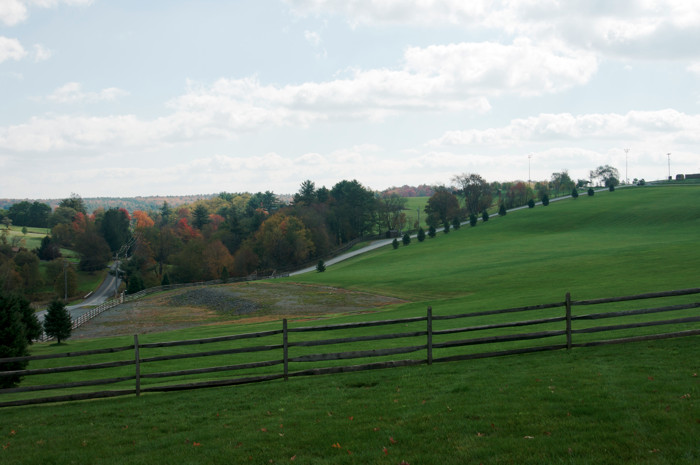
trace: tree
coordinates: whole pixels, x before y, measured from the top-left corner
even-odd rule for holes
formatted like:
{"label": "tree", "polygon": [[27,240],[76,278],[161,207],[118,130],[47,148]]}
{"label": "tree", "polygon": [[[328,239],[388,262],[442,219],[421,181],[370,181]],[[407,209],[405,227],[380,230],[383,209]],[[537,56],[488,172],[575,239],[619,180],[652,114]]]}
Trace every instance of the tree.
{"label": "tree", "polygon": [[51,277],[53,284],[53,288],[56,295],[67,298],[76,294],[78,288],[77,279],[77,274],[71,263],[70,265],[66,259],[50,261],[51,269],[46,272]]}
{"label": "tree", "polygon": [[254,237],[255,244],[254,249],[264,266],[275,268],[304,263],[314,253],[314,245],[312,241],[310,232],[299,218],[280,212],[266,219]]}
{"label": "tree", "polygon": [[499,207],[499,211],[498,212],[499,216],[504,216],[507,214],[507,210],[506,209],[505,204],[501,203]]}
{"label": "tree", "polygon": [[125,209],[111,208],[105,212],[101,222],[100,228],[102,235],[109,246],[112,253],[116,253],[131,239],[130,224],[130,217],[128,213]]}
{"label": "tree", "polygon": [[323,260],[319,260],[316,266],[317,273],[318,272],[325,272],[326,268],[326,266]]}
{"label": "tree", "polygon": [[71,193],[70,197],[62,200],[59,204],[59,208],[60,207],[68,208],[80,213],[87,214],[87,211],[83,199],[77,194]]}
{"label": "tree", "polygon": [[528,206],[529,208],[533,208],[535,207],[535,203],[534,199],[529,199],[528,202]]}
{"label": "tree", "polygon": [[485,209],[482,213],[482,220],[483,222],[487,222],[488,221],[490,217],[487,211]]}
{"label": "tree", "polygon": [[469,217],[470,226],[474,228],[477,224],[477,217],[476,215],[472,213]]}
{"label": "tree", "polygon": [[457,217],[454,217],[452,221],[452,225],[453,229],[457,230],[460,229],[461,225],[461,223],[460,218],[456,216]]}
{"label": "tree", "polygon": [[58,344],[70,337],[72,329],[72,323],[70,315],[64,303],[60,300],[56,299],[51,302],[45,315],[44,324],[44,328],[46,335],[57,339]]}
{"label": "tree", "polygon": [[505,195],[506,199],[505,200],[506,208],[513,208],[521,206],[526,204],[527,200],[530,195],[530,189],[525,183],[521,182],[516,182],[509,187]]}
{"label": "tree", "polygon": [[126,290],[127,294],[134,294],[146,288],[145,287],[143,279],[139,273],[134,273],[129,277],[127,286]]}
{"label": "tree", "polygon": [[405,225],[406,217],[403,211],[407,202],[406,198],[401,197],[397,194],[391,194],[389,195],[383,195],[379,200],[378,213],[383,227],[387,230],[396,230],[401,231]]}
{"label": "tree", "polygon": [[402,242],[404,246],[408,246],[411,242],[411,239],[409,234],[407,233],[405,233],[402,238]]}
{"label": "tree", "polygon": [[[41,326],[29,305],[29,301],[19,296],[12,294],[5,294],[0,291],[0,358],[24,357],[28,355],[28,345],[41,334]],[[11,362],[0,363],[0,371],[14,371],[26,369],[28,361],[15,361]],[[0,388],[9,388],[15,386],[22,378],[18,375],[7,377],[0,377]]]}
{"label": "tree", "polygon": [[193,226],[201,231],[205,225],[209,223],[209,212],[205,205],[199,203],[195,208],[192,213],[193,219]]}
{"label": "tree", "polygon": [[567,192],[574,188],[575,184],[569,175],[567,170],[562,170],[561,172],[557,172],[552,174],[551,178],[551,182],[554,190],[557,194],[563,191]]}
{"label": "tree", "polygon": [[394,238],[392,242],[392,245],[393,249],[398,249],[399,245],[398,239],[396,238]]}
{"label": "tree", "polygon": [[314,182],[310,180],[304,180],[301,185],[298,193],[294,195],[293,199],[294,205],[310,205],[316,201],[316,190]]}
{"label": "tree", "polygon": [[417,234],[417,239],[419,242],[423,242],[425,240],[426,236],[426,234],[423,228],[421,227],[420,227]]}
{"label": "tree", "polygon": [[37,249],[37,254],[40,260],[50,261],[55,259],[61,257],[61,253],[59,247],[48,235],[42,238],[41,244],[38,250]]}
{"label": "tree", "polygon": [[428,216],[426,220],[426,224],[436,226],[443,224],[449,221],[449,218],[453,218],[459,214],[459,202],[456,196],[444,187],[435,188],[435,193],[430,197],[424,209],[425,212]]}
{"label": "tree", "polygon": [[579,194],[578,195],[578,190],[574,187],[572,190],[571,195],[573,199],[578,198]]}
{"label": "tree", "polygon": [[591,187],[590,186],[587,192],[587,195],[590,196],[594,196],[595,192],[593,188]]}
{"label": "tree", "polygon": [[434,238],[436,235],[436,230],[435,226],[431,225],[430,224],[428,232],[428,236],[431,238]]}
{"label": "tree", "polygon": [[492,196],[489,184],[478,174],[464,173],[464,174],[452,177],[452,180],[465,197],[466,207],[468,214],[477,214],[490,206],[492,202]]}
{"label": "tree", "polygon": [[331,189],[330,194],[329,231],[337,238],[339,243],[346,242],[361,236],[372,229],[373,222],[377,209],[374,195],[370,190],[366,189],[356,180],[349,181],[343,180],[338,183]]}
{"label": "tree", "polygon": [[94,231],[91,230],[81,235],[76,242],[75,250],[80,256],[79,269],[85,271],[95,271],[103,269],[106,267],[111,258],[110,248],[105,239]]}
{"label": "tree", "polygon": [[590,171],[590,178],[593,179],[598,180],[601,185],[608,187],[611,185],[615,186],[619,184],[619,177],[620,179],[619,171],[615,168],[609,165],[602,165],[594,170]]}
{"label": "tree", "polygon": [[549,204],[549,198],[547,194],[544,194],[542,198],[542,205],[544,206],[548,206]]}
{"label": "tree", "polygon": [[448,234],[450,231],[450,223],[449,221],[445,221],[443,224],[443,230],[444,234]]}

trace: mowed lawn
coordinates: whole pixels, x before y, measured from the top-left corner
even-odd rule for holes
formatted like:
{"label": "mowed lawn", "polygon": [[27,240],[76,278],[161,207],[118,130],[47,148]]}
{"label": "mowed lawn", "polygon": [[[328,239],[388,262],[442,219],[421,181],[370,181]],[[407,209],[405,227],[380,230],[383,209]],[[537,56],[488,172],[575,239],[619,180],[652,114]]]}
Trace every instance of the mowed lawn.
{"label": "mowed lawn", "polygon": [[[698,463],[700,459],[700,356],[698,336],[679,339],[635,343],[339,375],[300,378],[254,385],[51,405],[3,408],[0,440],[2,463],[373,463],[384,464],[543,463]],[[398,296],[411,302],[374,313],[329,318],[324,323],[420,316],[430,304],[438,315],[558,301],[569,291],[577,300],[700,286],[700,187],[649,187],[603,192],[508,214],[472,228],[467,227],[395,250],[388,248],[329,267],[325,273],[311,273],[293,280]],[[149,335],[148,340],[182,339],[271,329],[272,323],[244,326],[212,326],[160,335]],[[108,340],[69,342],[68,347],[40,346],[38,352],[81,350],[109,345]]]}

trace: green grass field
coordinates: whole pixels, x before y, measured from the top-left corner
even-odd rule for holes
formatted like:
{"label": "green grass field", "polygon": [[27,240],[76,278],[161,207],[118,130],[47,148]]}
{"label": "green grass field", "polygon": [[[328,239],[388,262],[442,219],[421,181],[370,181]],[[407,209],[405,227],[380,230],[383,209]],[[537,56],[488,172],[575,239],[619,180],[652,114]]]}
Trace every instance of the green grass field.
{"label": "green grass field", "polygon": [[[477,463],[599,463],[688,464],[700,462],[700,367],[697,336],[679,339],[579,349],[359,373],[301,378],[263,384],[53,405],[3,408],[0,455],[5,463],[307,463],[448,464]],[[515,212],[472,228],[467,227],[395,250],[390,247],[329,267],[325,273],[309,273],[293,281],[343,287],[404,298],[410,302],[367,314],[327,316],[323,324],[423,315],[429,304],[437,316],[558,301],[569,291],[576,300],[700,286],[700,190],[699,186],[620,189]],[[142,342],[197,338],[278,328],[277,322],[234,326],[215,325],[141,337]],[[63,346],[40,344],[32,349],[35,354],[84,350],[130,343],[128,337],[73,341]],[[198,367],[199,361],[179,361],[178,368]],[[58,383],[79,376],[68,374],[52,378]],[[300,321],[291,325],[314,324]]]}

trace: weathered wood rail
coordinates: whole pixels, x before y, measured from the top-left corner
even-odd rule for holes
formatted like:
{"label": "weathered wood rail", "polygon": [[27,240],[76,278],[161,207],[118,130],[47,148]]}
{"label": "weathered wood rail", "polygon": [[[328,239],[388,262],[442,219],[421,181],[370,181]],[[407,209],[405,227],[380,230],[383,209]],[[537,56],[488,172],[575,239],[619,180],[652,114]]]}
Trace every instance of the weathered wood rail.
{"label": "weathered wood rail", "polygon": [[[567,292],[564,301],[531,306],[439,316],[429,307],[425,316],[397,319],[314,326],[289,327],[287,320],[282,320],[282,329],[192,340],[143,343],[135,335],[133,344],[96,350],[0,359],[0,364],[21,360],[30,361],[30,369],[0,372],[0,376],[44,377],[44,382],[24,382],[18,387],[0,390],[0,407],[141,394],[147,392],[169,391],[244,384],[313,375],[351,372],[555,350],[700,335],[700,301],[689,302],[688,296],[700,294],[700,288],[610,298],[574,301]],[[60,366],[41,366],[45,361],[66,358],[86,359],[94,356],[109,357],[107,361]],[[683,298],[681,303],[645,308],[623,308],[638,300]],[[217,365],[182,368],[174,364],[187,359],[204,359],[208,357]],[[612,304],[612,308],[594,313],[574,314],[573,307],[607,306]],[[107,378],[89,378],[89,371],[118,370],[117,375]],[[449,326],[451,320],[470,320],[481,323],[472,326],[435,328],[439,325]],[[329,332],[353,333],[352,337],[318,338],[313,334]],[[527,314],[533,317],[517,321],[498,321],[509,314]],[[49,390],[65,392],[51,397],[34,397],[30,393]],[[386,358],[424,351],[420,358],[395,360]],[[212,350],[183,352],[182,347],[212,345]],[[339,350],[317,353],[309,351],[320,346],[341,346]],[[62,374],[79,372],[78,380],[60,382]],[[381,332],[385,328],[398,325],[412,328],[398,332]],[[671,313],[677,313],[672,318],[649,320],[650,315]],[[486,332],[483,336],[464,339],[454,337],[473,332]],[[394,345],[397,339],[418,340],[412,345]],[[615,337],[596,339],[595,334],[621,332]],[[112,384],[118,387],[111,390],[94,390],[88,388]],[[653,328],[673,325],[674,332],[658,332]],[[256,345],[243,345],[244,341],[258,339],[268,343]],[[129,359],[113,360],[112,354],[129,353]],[[489,344],[496,345],[492,350],[480,351],[476,348]],[[613,324],[595,325],[597,320],[613,319]],[[348,365],[342,361],[360,359],[366,363]],[[537,327],[527,332],[507,332],[527,327]],[[272,373],[266,370],[278,365],[283,367]],[[197,378],[184,383],[177,380],[190,377]],[[367,361],[376,357],[384,357],[381,361]],[[232,372],[239,373],[238,377],[230,377]]]}

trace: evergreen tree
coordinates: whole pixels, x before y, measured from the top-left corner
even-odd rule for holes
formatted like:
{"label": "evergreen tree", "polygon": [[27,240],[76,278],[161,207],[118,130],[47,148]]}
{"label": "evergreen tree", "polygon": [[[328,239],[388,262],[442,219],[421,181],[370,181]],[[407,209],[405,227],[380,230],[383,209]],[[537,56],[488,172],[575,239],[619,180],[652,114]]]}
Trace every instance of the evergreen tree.
{"label": "evergreen tree", "polygon": [[477,225],[477,216],[474,214],[470,214],[469,219],[471,228]]}
{"label": "evergreen tree", "polygon": [[528,204],[529,209],[530,208],[534,208],[535,207],[535,203],[534,199],[529,199],[527,204]]}
{"label": "evergreen tree", "polygon": [[431,238],[434,238],[436,235],[436,228],[432,225],[430,225],[429,228],[428,232],[428,236]]}
{"label": "evergreen tree", "polygon": [[460,229],[461,225],[461,221],[460,221],[459,217],[455,217],[452,222],[453,229],[457,230]]}
{"label": "evergreen tree", "polygon": [[482,214],[482,220],[483,222],[487,222],[488,221],[490,217],[487,211],[485,209]]}
{"label": "evergreen tree", "polygon": [[44,321],[44,327],[46,334],[50,337],[56,337],[58,344],[70,337],[72,329],[72,323],[69,311],[66,308],[65,304],[60,300],[53,300],[49,306]]}
{"label": "evergreen tree", "polygon": [[544,206],[548,206],[549,204],[549,198],[547,194],[546,194],[542,196],[542,205]]}
{"label": "evergreen tree", "polygon": [[227,283],[229,279],[229,274],[228,270],[226,266],[225,265],[222,269],[220,277],[222,283]]}
{"label": "evergreen tree", "polygon": [[392,242],[392,246],[395,250],[396,249],[399,247],[399,243],[397,239],[398,238],[394,238]]}
{"label": "evergreen tree", "polygon": [[[23,312],[21,309],[23,299],[16,296],[0,294],[0,358],[6,358],[27,356],[29,341],[27,328],[23,322]],[[27,361],[15,361],[11,362],[0,363],[0,371],[15,371],[25,369],[28,363]],[[14,386],[20,381],[21,377],[16,375],[8,377],[0,377],[0,388],[9,388]]]}
{"label": "evergreen tree", "polygon": [[420,227],[417,234],[417,239],[419,242],[423,242],[425,240],[426,236],[426,234],[423,228],[421,227]]}
{"label": "evergreen tree", "polygon": [[411,239],[408,233],[405,233],[402,238],[402,242],[404,246],[410,245]]}
{"label": "evergreen tree", "polygon": [[319,260],[316,267],[317,272],[325,272],[326,268],[325,264],[323,260]]}
{"label": "evergreen tree", "polygon": [[162,278],[161,283],[162,286],[166,286],[170,285],[170,281],[169,276],[167,273],[165,273]]}
{"label": "evergreen tree", "polygon": [[507,213],[506,209],[505,204],[501,203],[499,207],[499,211],[498,212],[499,216],[505,216]]}
{"label": "evergreen tree", "polygon": [[572,198],[578,198],[579,195],[577,189],[575,188],[574,187],[571,194]]}

